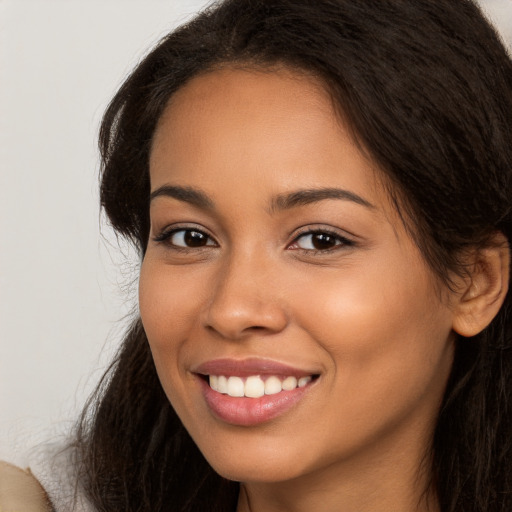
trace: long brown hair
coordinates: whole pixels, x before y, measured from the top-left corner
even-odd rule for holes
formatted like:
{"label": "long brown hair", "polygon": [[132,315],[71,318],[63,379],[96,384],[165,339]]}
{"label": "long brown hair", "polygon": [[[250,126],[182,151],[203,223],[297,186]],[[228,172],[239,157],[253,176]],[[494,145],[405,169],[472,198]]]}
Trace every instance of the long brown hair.
{"label": "long brown hair", "polygon": [[[512,63],[498,36],[471,0],[228,0],[219,2],[163,39],[141,62],[119,90],[105,113],[99,138],[102,160],[101,202],[115,231],[133,241],[143,258],[149,234],[149,181],[148,158],[155,126],[170,97],[194,76],[223,64],[265,67],[283,65],[315,74],[323,81],[335,104],[353,130],[354,137],[389,178],[392,193],[405,219],[412,219],[411,231],[425,258],[438,275],[447,280],[448,271],[462,272],[457,257],[465,247],[486,245],[490,234],[498,230],[511,240],[512,114]],[[130,327],[118,356],[85,411],[77,435],[81,482],[97,511],[234,511],[239,487],[215,474],[193,443],[161,389],[140,320]],[[475,338],[458,340],[455,361],[432,443],[432,473],[442,512],[509,512],[512,508],[512,326],[509,296],[492,324]]]}

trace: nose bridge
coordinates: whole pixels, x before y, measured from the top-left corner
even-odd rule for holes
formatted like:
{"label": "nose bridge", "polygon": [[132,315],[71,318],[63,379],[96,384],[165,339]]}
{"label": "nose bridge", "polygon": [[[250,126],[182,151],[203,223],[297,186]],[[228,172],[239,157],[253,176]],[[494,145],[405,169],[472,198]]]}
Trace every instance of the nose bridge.
{"label": "nose bridge", "polygon": [[287,323],[287,317],[282,303],[276,278],[277,274],[276,264],[272,261],[270,256],[259,249],[232,250],[219,264],[219,269],[214,281],[206,314],[206,326],[216,331],[225,338],[236,339],[248,334],[249,332],[274,333],[284,329]]}

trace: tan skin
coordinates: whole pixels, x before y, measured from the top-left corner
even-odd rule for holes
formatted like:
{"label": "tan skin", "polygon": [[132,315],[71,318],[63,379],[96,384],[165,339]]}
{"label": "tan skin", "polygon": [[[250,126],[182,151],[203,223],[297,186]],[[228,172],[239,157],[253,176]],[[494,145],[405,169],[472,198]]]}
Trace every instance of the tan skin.
{"label": "tan skin", "polygon": [[0,511],[46,512],[51,512],[52,508],[48,498],[40,484],[32,475],[29,470],[22,470],[4,462],[0,461]]}
{"label": "tan skin", "polygon": [[[324,512],[403,512],[439,510],[433,489],[422,497],[430,477],[426,455],[453,358],[455,333],[469,336],[484,328],[500,308],[508,280],[508,252],[504,248],[475,253],[474,274],[458,281],[458,291],[450,292],[434,275],[396,213],[382,185],[382,173],[358,149],[318,80],[286,70],[260,71],[223,68],[195,78],[174,95],[157,127],[150,159],[151,191],[170,186],[200,191],[203,203],[163,192],[151,201],[151,233],[140,276],[140,311],[162,385],[175,410],[213,468],[223,476],[242,482],[237,512],[311,511]],[[298,368],[316,376],[299,402],[280,416],[253,426],[232,425],[215,416],[206,404],[195,367],[216,358],[271,360]],[[299,190],[306,199],[299,203],[288,199]]]}

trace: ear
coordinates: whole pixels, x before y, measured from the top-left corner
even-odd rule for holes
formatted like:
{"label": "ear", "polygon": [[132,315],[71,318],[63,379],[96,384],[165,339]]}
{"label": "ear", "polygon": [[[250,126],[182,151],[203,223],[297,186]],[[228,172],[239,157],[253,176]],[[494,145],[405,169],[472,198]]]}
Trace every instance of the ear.
{"label": "ear", "polygon": [[472,253],[468,267],[469,272],[456,303],[453,320],[453,330],[464,337],[470,337],[476,335],[489,325],[502,306],[508,291],[510,264],[510,251],[508,241],[502,233],[498,232],[486,247],[478,249]]}

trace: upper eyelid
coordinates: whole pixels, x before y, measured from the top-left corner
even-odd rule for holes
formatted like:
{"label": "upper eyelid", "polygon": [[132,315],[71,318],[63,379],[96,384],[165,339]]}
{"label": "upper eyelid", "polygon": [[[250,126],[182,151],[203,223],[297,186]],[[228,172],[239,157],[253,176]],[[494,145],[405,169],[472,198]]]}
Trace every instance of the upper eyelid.
{"label": "upper eyelid", "polygon": [[174,223],[176,224],[171,224],[164,227],[155,231],[160,234],[168,234],[180,231],[195,231],[200,232],[214,239],[216,238],[211,234],[209,229],[201,225],[196,224],[192,223]]}
{"label": "upper eyelid", "polygon": [[[341,251],[356,248],[360,246],[358,237],[338,228],[335,228],[331,226],[313,225],[306,225],[299,229],[299,232],[295,234],[291,241],[287,244],[287,250],[290,250],[296,253],[303,253],[304,255],[317,256],[323,255],[325,256],[337,254]],[[337,239],[338,243],[330,248],[320,249],[296,247],[292,249],[291,245],[298,244],[298,242],[302,237],[322,233],[327,234]]]}
{"label": "upper eyelid", "polygon": [[[354,245],[357,243],[356,236],[338,228],[317,224],[309,224],[297,228],[289,235],[287,245],[288,246],[294,243],[301,237],[309,234],[322,233],[326,233],[332,236],[336,237],[342,241],[349,242]],[[202,233],[209,238],[218,246],[220,245],[216,237],[211,233],[209,229],[201,225],[193,223],[175,223],[167,226],[159,230],[152,238],[156,241],[167,239],[173,234],[180,231],[197,231]]]}
{"label": "upper eyelid", "polygon": [[[213,241],[216,246],[220,245],[219,244],[215,237],[210,234],[205,228],[188,225],[182,226],[177,225],[177,226],[170,225],[170,226],[165,227],[152,236],[152,240],[156,243],[169,241],[172,235],[178,232],[183,231],[195,231],[199,232],[203,234]],[[180,248],[180,246],[176,246],[175,247],[173,243],[173,247]],[[208,247],[212,247],[211,245]]]}
{"label": "upper eyelid", "polygon": [[304,235],[318,233],[327,233],[334,236],[338,237],[342,239],[350,240],[351,242],[356,243],[357,236],[351,233],[341,229],[337,228],[312,224],[314,225],[306,225],[302,227],[297,229],[293,235],[292,241]]}
{"label": "upper eyelid", "polygon": [[[306,231],[296,236],[289,244],[289,246],[297,243],[297,241],[306,236],[311,236],[315,234],[319,234],[323,233],[336,238],[340,243],[333,247],[341,248],[350,246],[351,247],[356,246],[356,242],[350,238],[337,233],[326,230],[312,230],[310,231]],[[301,250],[307,252],[329,252],[329,249],[306,249],[300,248],[294,250]]]}
{"label": "upper eyelid", "polygon": [[325,230],[315,230],[313,231],[307,231],[296,236],[293,241],[295,241],[303,237],[307,236],[311,236],[319,234],[326,234],[335,238],[348,241],[350,239],[349,238],[334,232],[329,231]]}

